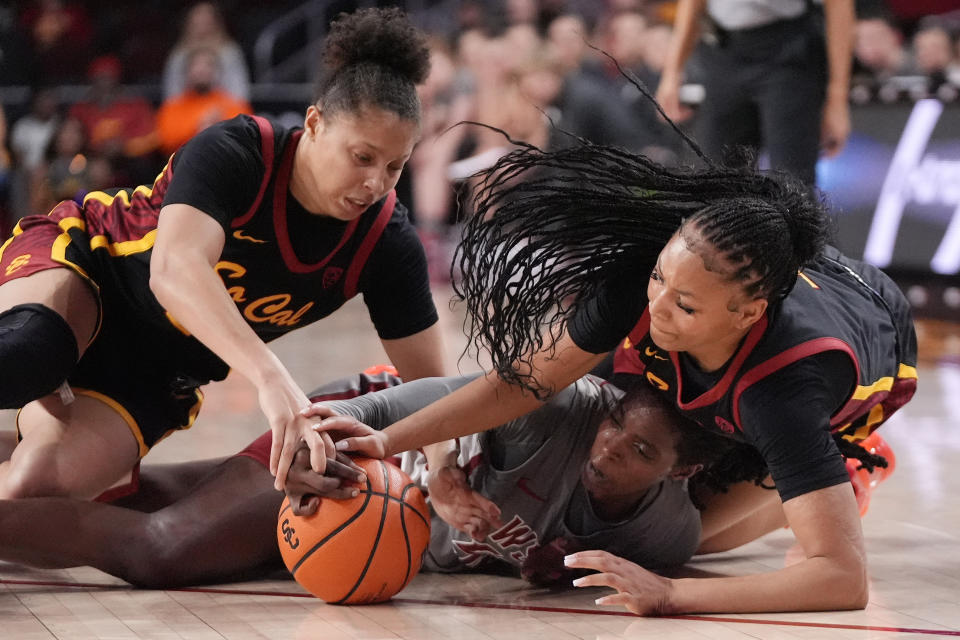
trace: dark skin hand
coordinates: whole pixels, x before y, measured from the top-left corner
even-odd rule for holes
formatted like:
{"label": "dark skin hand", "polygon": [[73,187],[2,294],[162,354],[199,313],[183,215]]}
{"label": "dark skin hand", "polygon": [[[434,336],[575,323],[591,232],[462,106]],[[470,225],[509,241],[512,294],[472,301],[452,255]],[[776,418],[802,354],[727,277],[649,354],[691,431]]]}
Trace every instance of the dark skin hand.
{"label": "dark skin hand", "polygon": [[351,458],[342,452],[338,452],[335,458],[328,458],[325,474],[319,474],[312,470],[310,462],[310,449],[304,444],[295,454],[290,469],[285,487],[285,491],[290,501],[294,514],[298,516],[309,516],[316,512],[321,498],[346,499],[356,496],[359,492],[358,484],[366,482],[366,476],[363,470],[353,462]]}

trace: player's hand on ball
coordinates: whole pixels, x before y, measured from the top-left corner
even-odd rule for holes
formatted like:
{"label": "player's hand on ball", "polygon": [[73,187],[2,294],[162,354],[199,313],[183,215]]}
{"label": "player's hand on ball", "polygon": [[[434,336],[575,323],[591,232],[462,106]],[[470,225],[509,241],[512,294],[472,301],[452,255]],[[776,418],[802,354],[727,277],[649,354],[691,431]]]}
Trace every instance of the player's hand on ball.
{"label": "player's hand on ball", "polygon": [[320,434],[328,434],[336,441],[335,445],[336,451],[358,453],[372,458],[383,459],[388,455],[389,448],[388,437],[384,432],[378,431],[350,416],[332,416],[325,419],[313,426],[314,431]]}
{"label": "player's hand on ball", "polygon": [[577,587],[604,586],[615,589],[618,593],[601,597],[596,600],[598,605],[622,606],[633,613],[641,615],[662,615],[672,613],[670,601],[673,588],[673,581],[653,573],[636,564],[604,551],[595,550],[575,553],[566,557],[563,561],[568,568],[591,569],[598,572],[574,580],[572,584]]}
{"label": "player's hand on ball", "polygon": [[288,474],[285,490],[294,513],[299,516],[307,516],[316,512],[321,498],[347,499],[357,495],[359,489],[351,483],[363,483],[366,479],[365,472],[344,454],[338,453],[336,458],[328,459],[325,474],[318,474],[310,467],[310,451],[305,445],[296,452]]}
{"label": "player's hand on ball", "polygon": [[502,526],[499,507],[475,491],[470,487],[462,470],[455,466],[444,466],[429,471],[426,478],[428,496],[434,510],[439,517],[458,530],[469,534],[474,540],[483,541],[490,532]]}

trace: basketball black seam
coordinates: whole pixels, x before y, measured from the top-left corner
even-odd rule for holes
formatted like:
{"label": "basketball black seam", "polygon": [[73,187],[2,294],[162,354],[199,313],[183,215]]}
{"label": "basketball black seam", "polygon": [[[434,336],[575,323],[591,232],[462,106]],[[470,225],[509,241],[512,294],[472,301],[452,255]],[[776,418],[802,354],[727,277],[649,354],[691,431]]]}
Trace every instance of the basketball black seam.
{"label": "basketball black seam", "polygon": [[403,489],[402,496],[399,498],[388,494],[372,491],[364,491],[364,493],[401,503],[402,507],[413,510],[413,511],[420,519],[424,524],[428,524],[428,518],[424,517],[414,506],[404,501],[408,490],[412,488],[418,488],[414,483],[410,483]]}
{"label": "basketball black seam", "polygon": [[[412,562],[412,553],[410,541],[405,518],[405,510],[401,508],[400,517],[401,515],[401,525],[406,549],[407,561],[407,565],[403,582],[400,588],[403,588],[411,578]],[[405,487],[401,493],[401,504],[405,504],[405,499],[407,492],[414,486],[411,484]]]}
{"label": "basketball black seam", "polygon": [[[351,589],[345,596],[332,604],[341,604],[350,598],[356,591],[362,583],[376,553],[385,523],[389,505],[389,501],[385,499],[383,502],[383,507],[380,524],[369,555],[365,565],[360,575]],[[389,494],[390,486],[390,480],[389,473],[383,461],[379,461],[384,478],[384,494]],[[372,487],[370,493],[373,494]]]}
{"label": "basketball black seam", "polygon": [[[360,516],[364,511],[371,498],[371,492],[366,492],[366,497],[363,504],[350,518],[328,534],[308,551],[304,553],[291,570],[291,573],[295,578],[296,572],[307,559],[311,555],[330,539],[344,529]],[[369,487],[369,479],[366,481]]]}

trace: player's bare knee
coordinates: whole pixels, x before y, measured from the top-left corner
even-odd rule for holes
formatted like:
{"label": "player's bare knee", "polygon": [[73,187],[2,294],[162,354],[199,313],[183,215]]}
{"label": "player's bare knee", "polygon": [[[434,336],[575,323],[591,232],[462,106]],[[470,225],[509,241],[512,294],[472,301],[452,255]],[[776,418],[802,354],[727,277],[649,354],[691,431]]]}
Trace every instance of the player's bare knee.
{"label": "player's bare knee", "polygon": [[130,534],[130,548],[124,550],[125,564],[116,571],[117,575],[133,585],[143,588],[155,589],[180,586],[187,583],[185,571],[190,565],[190,560],[185,555],[185,550],[189,544],[191,529],[188,523],[179,521],[163,510],[145,515],[141,526]]}
{"label": "player's bare knee", "polygon": [[40,304],[19,304],[0,313],[0,409],[17,409],[56,390],[68,377],[76,365],[79,355],[76,337],[66,320],[48,307]]}
{"label": "player's bare knee", "polygon": [[71,489],[63,484],[52,470],[49,465],[34,464],[28,460],[10,464],[6,473],[0,482],[0,499],[12,499],[38,497],[77,497]]}

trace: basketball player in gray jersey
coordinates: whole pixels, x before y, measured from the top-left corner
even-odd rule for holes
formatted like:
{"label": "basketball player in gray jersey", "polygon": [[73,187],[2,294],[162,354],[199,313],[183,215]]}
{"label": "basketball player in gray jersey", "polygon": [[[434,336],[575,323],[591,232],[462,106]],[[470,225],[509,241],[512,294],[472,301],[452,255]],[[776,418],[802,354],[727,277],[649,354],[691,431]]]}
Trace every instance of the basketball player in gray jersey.
{"label": "basketball player in gray jersey", "polygon": [[[433,519],[430,545],[423,564],[426,570],[503,569],[502,563],[520,568],[524,575],[542,580],[548,575],[560,575],[543,554],[562,556],[561,550],[603,549],[649,568],[676,566],[688,561],[698,546],[700,530],[699,514],[686,492],[686,478],[701,468],[703,446],[680,437],[686,432],[679,416],[644,387],[626,397],[620,390],[596,377],[585,376],[553,397],[540,409],[486,432],[460,438],[457,465],[466,472],[470,487],[499,507],[499,516],[490,527],[467,534],[438,517]],[[343,402],[321,403],[313,417],[337,414],[328,424],[362,422],[375,429],[383,428],[444,396],[477,376],[423,379]],[[425,489],[427,477],[423,454],[409,451],[402,456],[402,467]],[[691,437],[703,434],[694,424]]]}
{"label": "basketball player in gray jersey", "polygon": [[[690,426],[646,388],[627,396],[596,378],[585,377],[556,395],[539,410],[486,433],[462,439],[459,462],[452,441],[450,465],[426,471],[420,452],[405,454],[404,466],[432,489],[431,506],[471,533],[464,533],[433,515],[431,540],[424,565],[427,570],[449,571],[519,567],[523,576],[540,584],[569,577],[561,562],[565,553],[581,549],[603,549],[652,569],[684,563],[696,549],[700,528],[698,514],[687,496],[684,478],[700,468],[701,461],[718,449],[712,435],[694,425]],[[64,498],[30,498],[0,501],[0,560],[50,568],[90,565],[139,586],[159,588],[255,578],[283,567],[276,541],[276,521],[283,495],[275,490],[269,468],[271,436],[269,430],[238,455],[223,459],[143,467],[138,492],[109,504]],[[425,379],[405,384],[389,373],[363,373],[313,392],[310,412],[339,424],[347,432],[362,422],[375,426],[388,425],[470,381],[470,377]],[[317,496],[346,497],[354,493],[359,470],[343,454],[328,462],[328,476],[312,472],[306,447],[297,454],[286,489],[297,511],[310,512],[318,506]],[[459,490],[462,504],[478,504],[472,489],[489,500],[490,509],[482,518],[458,512],[455,498]],[[14,444],[2,441],[0,456]]]}

